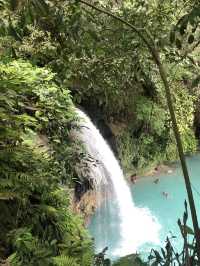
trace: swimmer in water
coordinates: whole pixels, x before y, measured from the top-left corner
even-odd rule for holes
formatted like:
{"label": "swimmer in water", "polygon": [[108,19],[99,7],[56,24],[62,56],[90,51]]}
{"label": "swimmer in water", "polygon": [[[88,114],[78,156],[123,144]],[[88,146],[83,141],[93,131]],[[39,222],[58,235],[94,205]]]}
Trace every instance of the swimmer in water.
{"label": "swimmer in water", "polygon": [[168,193],[163,191],[162,193],[163,197],[164,195],[167,199],[169,195]]}
{"label": "swimmer in water", "polygon": [[154,180],[153,183],[158,184],[159,180],[159,178],[158,178]]}
{"label": "swimmer in water", "polygon": [[136,174],[132,174],[134,175],[131,175],[130,180],[133,184],[135,184],[137,179],[137,175]]}

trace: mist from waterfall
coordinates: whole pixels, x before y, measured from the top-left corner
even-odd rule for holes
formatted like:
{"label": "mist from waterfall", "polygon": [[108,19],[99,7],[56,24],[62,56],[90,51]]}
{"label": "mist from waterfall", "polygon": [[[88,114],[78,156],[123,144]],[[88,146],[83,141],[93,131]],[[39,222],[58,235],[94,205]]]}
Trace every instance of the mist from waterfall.
{"label": "mist from waterfall", "polygon": [[[115,230],[115,234],[120,235],[119,240],[115,243],[115,247],[112,251],[113,256],[122,256],[136,252],[140,246],[146,243],[150,243],[159,244],[159,231],[161,227],[156,218],[152,216],[149,210],[145,208],[137,208],[134,204],[130,189],[125,179],[121,168],[111,149],[90,119],[83,111],[77,109],[77,112],[81,119],[81,131],[80,133],[81,139],[84,143],[87,151],[98,163],[93,168],[90,174],[97,175],[92,177],[95,180],[101,180],[98,185],[100,190],[100,182],[104,183],[104,188],[106,183],[108,188],[104,193],[107,197],[104,202],[105,206],[107,207],[109,212],[111,212],[119,218],[118,229]],[[118,227],[108,222],[105,224],[99,224],[98,234],[102,234],[106,237],[113,226]],[[106,247],[96,243],[98,249]],[[112,201],[111,204],[107,204],[109,200]],[[108,245],[106,242],[102,245]],[[99,212],[98,215],[102,215]]]}

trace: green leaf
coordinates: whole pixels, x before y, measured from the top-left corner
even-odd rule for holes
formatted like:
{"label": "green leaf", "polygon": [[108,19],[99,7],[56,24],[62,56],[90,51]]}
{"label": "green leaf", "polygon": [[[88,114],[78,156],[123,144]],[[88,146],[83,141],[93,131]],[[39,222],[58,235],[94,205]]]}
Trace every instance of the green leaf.
{"label": "green leaf", "polygon": [[192,228],[186,225],[181,225],[181,227],[184,233],[185,231],[187,234],[194,235],[194,232]]}
{"label": "green leaf", "polygon": [[176,42],[175,40],[176,46],[179,50],[180,49],[182,48],[182,44],[180,40],[177,38],[176,37]]}
{"label": "green leaf", "polygon": [[17,198],[17,194],[13,192],[0,192],[0,200],[14,200],[12,199]]}
{"label": "green leaf", "polygon": [[192,82],[192,88],[194,88],[198,86],[200,82],[200,75],[198,75]]}

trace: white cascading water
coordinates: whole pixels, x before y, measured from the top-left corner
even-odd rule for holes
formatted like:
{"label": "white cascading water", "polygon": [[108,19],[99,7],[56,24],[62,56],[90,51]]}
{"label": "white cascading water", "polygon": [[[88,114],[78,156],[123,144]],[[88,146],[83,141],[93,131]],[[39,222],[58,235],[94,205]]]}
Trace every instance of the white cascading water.
{"label": "white cascading water", "polygon": [[159,244],[159,231],[161,226],[151,214],[149,210],[145,208],[139,208],[135,206],[132,197],[131,192],[124,178],[123,173],[119,164],[109,146],[104,139],[97,128],[94,125],[88,116],[82,111],[77,109],[78,114],[82,120],[81,123],[81,139],[85,144],[87,151],[99,161],[104,172],[100,173],[98,172],[102,170],[95,169],[97,173],[97,179],[99,175],[104,175],[103,179],[110,180],[112,184],[115,195],[115,199],[117,203],[120,221],[120,230],[121,240],[118,244],[116,249],[113,255],[122,256],[136,252],[141,245],[149,242],[150,243]]}

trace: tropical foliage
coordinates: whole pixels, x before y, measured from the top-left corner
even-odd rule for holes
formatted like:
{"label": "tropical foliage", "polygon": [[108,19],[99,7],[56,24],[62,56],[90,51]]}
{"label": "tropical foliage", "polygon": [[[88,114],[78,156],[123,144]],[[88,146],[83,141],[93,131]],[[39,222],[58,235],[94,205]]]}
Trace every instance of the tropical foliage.
{"label": "tropical foliage", "polygon": [[[76,126],[76,117],[73,104],[79,105],[95,113],[98,108],[105,124],[110,127],[115,138],[119,157],[126,172],[137,171],[177,157],[176,147],[162,84],[158,71],[145,45],[137,35],[123,24],[104,14],[101,14],[78,1],[52,0],[24,0],[20,1],[0,0],[0,83],[1,87],[0,96],[0,167],[1,171],[0,194],[0,258],[8,259],[11,265],[79,265],[88,266],[92,264],[92,244],[80,220],[71,210],[70,197],[76,183],[81,184],[85,181],[83,177],[77,175],[75,168],[77,162],[81,161],[80,143],[73,142],[70,136],[70,130]],[[165,63],[171,88],[179,128],[185,152],[195,152],[197,145],[195,132],[199,135],[200,122],[199,109],[199,30],[200,8],[198,0],[177,0],[155,1],[139,0],[113,1],[96,1],[98,5],[125,19],[141,30],[145,29],[154,41]],[[73,102],[69,90],[73,98]]]}
{"label": "tropical foliage", "polygon": [[[167,236],[165,248],[161,248],[161,251],[159,252],[156,250],[152,249],[150,254],[148,258],[149,260],[149,265],[177,265],[190,265],[194,266],[199,264],[199,262],[197,252],[197,248],[196,243],[197,239],[195,238],[193,229],[191,228],[187,225],[188,221],[188,210],[186,200],[185,202],[185,210],[184,212],[182,222],[179,218],[178,220],[178,224],[181,234],[183,241],[183,246],[182,250],[177,252],[176,248],[174,248],[171,239]],[[173,235],[172,238],[174,237]]]}
{"label": "tropical foliage", "polygon": [[[108,125],[120,122],[126,125],[123,132],[116,136],[121,161],[126,162],[123,167],[127,170],[140,169],[164,160],[176,158],[176,147],[171,128],[163,90],[157,69],[147,49],[138,36],[123,24],[76,1],[33,1],[18,2],[8,5],[2,5],[1,31],[4,36],[1,45],[1,51],[15,57],[28,59],[40,66],[48,65],[56,74],[56,82],[72,91],[73,101],[78,104],[93,111],[98,108],[101,110],[102,118]],[[150,33],[162,55],[170,74],[169,79],[173,84],[174,101],[175,105],[184,148],[186,152],[196,151],[196,144],[193,127],[195,96],[196,92],[187,85],[198,71],[192,62],[197,53],[198,45],[197,41],[199,33],[195,23],[198,19],[198,3],[196,6],[194,1],[174,1],[168,0],[163,2],[157,1],[128,0],[113,6],[113,1],[100,1],[99,5],[124,18],[131,23],[141,29],[145,28]],[[132,149],[124,150],[121,141],[126,133],[135,144]],[[192,26],[194,41],[187,42],[190,31],[190,23]],[[179,39],[179,30],[182,24],[186,29]],[[137,156],[133,155],[137,149]],[[181,42],[182,46],[176,45]],[[181,68],[177,68],[181,64]]]}
{"label": "tropical foliage", "polygon": [[74,109],[69,92],[57,86],[52,80],[54,76],[49,70],[35,67],[26,61],[5,61],[0,64],[1,87],[0,102],[1,100],[0,153],[1,180],[0,185],[0,235],[1,257],[7,256],[12,265],[81,265],[91,265],[92,257],[92,244],[80,220],[71,211],[69,205],[69,189],[65,188],[65,185],[72,183],[73,171],[70,163],[73,159],[75,147],[69,142],[69,130],[75,120]]}

